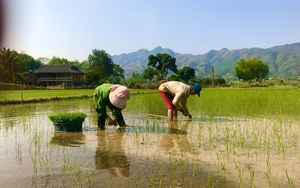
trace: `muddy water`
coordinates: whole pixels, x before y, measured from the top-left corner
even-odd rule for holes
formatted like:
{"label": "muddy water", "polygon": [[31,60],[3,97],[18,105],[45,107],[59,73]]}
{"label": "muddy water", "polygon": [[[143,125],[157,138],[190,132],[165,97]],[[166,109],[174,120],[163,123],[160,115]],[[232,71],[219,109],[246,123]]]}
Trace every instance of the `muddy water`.
{"label": "muddy water", "polygon": [[[153,114],[138,114],[125,111],[124,115],[126,122],[129,126],[124,129],[117,127],[109,127],[105,130],[97,130],[96,115],[93,106],[89,100],[2,106],[0,108],[0,187],[241,187],[284,187],[300,185],[299,128],[297,121],[283,121],[281,117],[269,118],[210,117],[195,117],[192,121],[188,121],[183,117],[179,117],[179,121],[169,123],[165,117]],[[56,132],[48,117],[51,113],[59,111],[82,111],[88,115],[84,123],[82,132]]]}

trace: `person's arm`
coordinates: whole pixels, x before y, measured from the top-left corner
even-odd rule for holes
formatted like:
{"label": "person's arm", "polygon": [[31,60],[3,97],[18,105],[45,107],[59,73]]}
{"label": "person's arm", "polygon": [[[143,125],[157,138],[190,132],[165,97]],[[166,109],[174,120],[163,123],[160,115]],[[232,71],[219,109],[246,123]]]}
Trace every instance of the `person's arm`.
{"label": "person's arm", "polygon": [[188,116],[189,114],[189,113],[188,109],[186,105],[187,101],[187,97],[182,97],[181,104],[182,109],[183,109],[182,113],[183,115]]}
{"label": "person's arm", "polygon": [[192,117],[188,110],[188,109],[186,105],[188,96],[186,96],[183,92],[181,93],[176,94],[172,102],[174,106],[175,106],[178,111],[183,112],[181,113],[185,116],[187,116],[191,119]]}
{"label": "person's arm", "polygon": [[186,98],[182,100],[181,105],[183,109],[182,115],[183,113],[184,116],[188,116],[190,120],[191,118],[192,120],[192,115],[190,114],[186,105],[187,101],[187,96]]}
{"label": "person's arm", "polygon": [[183,98],[184,94],[183,92],[179,92],[181,93],[176,93],[172,101],[172,103],[176,108],[177,110],[183,113],[184,109],[180,106],[180,103]]}
{"label": "person's arm", "polygon": [[115,123],[119,125],[120,126],[126,126],[126,124],[121,111],[120,109],[113,109],[112,112],[113,115],[115,119],[114,118]]}

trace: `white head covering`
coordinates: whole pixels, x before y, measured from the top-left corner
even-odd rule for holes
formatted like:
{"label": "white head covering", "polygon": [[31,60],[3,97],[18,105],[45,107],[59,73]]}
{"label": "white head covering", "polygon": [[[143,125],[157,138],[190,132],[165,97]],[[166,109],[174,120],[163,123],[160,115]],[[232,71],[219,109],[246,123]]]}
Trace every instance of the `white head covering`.
{"label": "white head covering", "polygon": [[109,97],[110,102],[116,107],[120,109],[122,109],[126,108],[127,100],[131,99],[130,98],[130,93],[128,88],[124,86],[120,85],[114,85],[109,88],[110,92]]}

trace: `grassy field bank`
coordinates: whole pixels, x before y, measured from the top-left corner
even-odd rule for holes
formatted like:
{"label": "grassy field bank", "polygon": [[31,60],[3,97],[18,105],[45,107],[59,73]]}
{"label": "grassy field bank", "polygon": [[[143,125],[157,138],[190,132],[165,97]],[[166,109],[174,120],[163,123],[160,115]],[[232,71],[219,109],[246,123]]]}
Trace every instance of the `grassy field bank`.
{"label": "grassy field bank", "polygon": [[[66,98],[73,97],[79,97],[83,96],[92,97],[94,90],[95,89],[72,89],[56,90],[52,90],[46,89],[48,90],[0,90],[0,102],[7,101],[28,101],[42,99]],[[152,90],[144,89],[143,90],[137,89],[130,89],[131,94],[143,93],[156,92],[156,90]]]}
{"label": "grassy field bank", "polygon": [[[201,97],[196,96],[190,96],[187,105],[193,117],[199,117],[203,115],[216,116],[261,116],[284,115],[300,116],[300,89],[290,88],[281,88],[270,87],[266,88],[248,88],[244,89],[228,88],[205,88],[201,93]],[[136,95],[129,101],[126,109],[135,112],[151,114],[166,114],[166,110],[162,100],[158,93],[151,95]],[[152,104],[150,105],[140,105],[142,104]]]}
{"label": "grassy field bank", "polygon": [[[255,116],[278,115],[292,115],[299,116],[300,112],[300,89],[293,87],[263,87],[261,88],[245,88],[241,89],[237,88],[204,88],[200,98],[196,96],[190,96],[188,100],[188,107],[190,111],[194,113],[194,117],[202,114],[214,116],[236,116],[251,115]],[[26,90],[0,91],[0,102],[11,101],[27,101],[39,99],[50,99],[74,97],[82,97],[80,96],[92,97],[94,89],[67,89],[65,90]],[[130,111],[136,111],[140,113],[145,113],[164,114],[165,111],[163,103],[156,89],[130,89],[132,97],[127,107]],[[141,95],[147,93],[155,93],[152,95]],[[153,104],[151,105],[140,105],[142,104]]]}
{"label": "grassy field bank", "polygon": [[299,116],[300,112],[300,89],[296,88],[284,88],[268,87],[266,88],[258,88],[236,89],[228,89],[224,88],[212,89],[204,89],[201,95],[199,104],[197,97],[193,97],[188,101],[190,108],[194,109],[201,108],[201,113],[207,114],[215,116],[221,115],[232,116],[255,115],[253,116],[280,115],[292,115]]}

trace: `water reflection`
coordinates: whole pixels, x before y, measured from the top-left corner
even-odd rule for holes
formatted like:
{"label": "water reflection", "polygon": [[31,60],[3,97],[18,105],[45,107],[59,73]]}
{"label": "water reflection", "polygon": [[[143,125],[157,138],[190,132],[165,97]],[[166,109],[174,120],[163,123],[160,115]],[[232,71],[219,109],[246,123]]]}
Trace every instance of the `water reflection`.
{"label": "water reflection", "polygon": [[[163,123],[158,123],[154,122],[153,124],[145,125],[128,126],[124,128],[120,128],[119,130],[120,132],[131,133],[147,133],[164,134],[187,134],[187,132],[186,130],[178,129],[178,126],[170,126],[166,127]],[[178,122],[174,122],[171,124],[178,124]]]}
{"label": "water reflection", "polygon": [[189,125],[191,121],[180,121],[182,122],[174,121],[169,121],[168,124],[168,131],[166,135],[162,138],[160,145],[161,148],[163,153],[167,153],[169,154],[171,153],[177,155],[175,154],[180,154],[188,149],[190,149],[191,145],[187,137],[187,130],[189,129]]}
{"label": "water reflection", "polygon": [[83,133],[84,132],[65,132],[63,131],[59,132],[55,131],[53,136],[50,142],[50,144],[57,145],[73,147],[78,147],[83,144],[84,144],[85,136]]}
{"label": "water reflection", "polygon": [[[285,117],[275,116],[271,119],[267,118],[222,117],[212,116],[198,116],[189,121],[184,120],[167,122],[166,117],[139,113],[124,112],[126,120],[130,126],[118,132],[117,127],[110,127],[103,131],[98,131],[97,120],[93,105],[86,100],[46,103],[0,106],[0,187],[57,187],[105,187],[175,187],[197,187],[210,185],[210,187],[240,187],[233,182],[240,175],[237,168],[251,172],[255,173],[255,185],[269,185],[265,175],[268,169],[265,162],[269,161],[273,172],[283,177],[288,173],[295,184],[299,184],[299,168],[292,168],[299,162],[299,124],[298,117]],[[50,113],[59,111],[81,111],[89,114],[84,123],[83,132],[53,132],[53,125],[48,117]],[[279,181],[283,178],[272,178],[275,187],[289,187],[288,181]],[[57,147],[49,147],[49,143],[59,146]],[[242,186],[249,187],[249,183]],[[89,180],[93,181],[88,185]]]}
{"label": "water reflection", "polygon": [[19,104],[15,104],[17,105],[0,105],[0,118],[10,118],[14,117],[27,116],[34,115],[35,109],[36,111],[36,105],[34,104],[28,105]]}
{"label": "water reflection", "polygon": [[228,122],[232,122],[241,121],[236,119],[237,118],[230,118],[232,119],[219,117],[209,116],[203,116],[199,118],[194,118],[193,117],[192,122],[211,122],[215,123]]}
{"label": "water reflection", "polygon": [[97,170],[104,169],[108,169],[111,175],[115,176],[116,177],[129,177],[130,173],[130,164],[128,159],[126,155],[125,154],[122,144],[123,133],[118,131],[112,131],[107,130],[103,131],[98,131],[98,142],[94,158],[95,158],[95,165]]}

